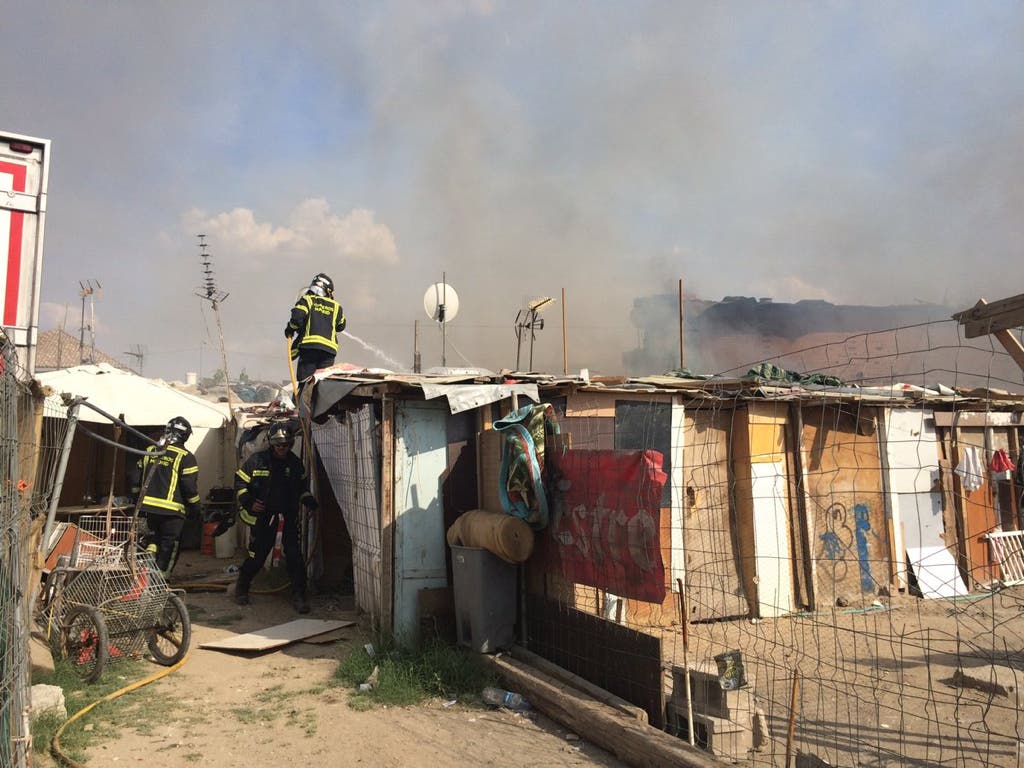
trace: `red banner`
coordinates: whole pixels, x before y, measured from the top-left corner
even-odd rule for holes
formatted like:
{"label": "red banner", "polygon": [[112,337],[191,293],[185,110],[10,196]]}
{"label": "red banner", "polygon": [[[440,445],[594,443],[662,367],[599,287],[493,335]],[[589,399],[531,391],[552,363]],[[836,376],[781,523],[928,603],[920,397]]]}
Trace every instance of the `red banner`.
{"label": "red banner", "polygon": [[544,547],[548,554],[555,549],[563,576],[571,582],[593,586],[623,597],[660,603],[666,594],[664,569],[660,544],[660,501],[667,476],[662,470],[662,454],[656,451],[568,450],[562,455],[550,450],[549,459],[553,472],[551,493],[553,512]]}

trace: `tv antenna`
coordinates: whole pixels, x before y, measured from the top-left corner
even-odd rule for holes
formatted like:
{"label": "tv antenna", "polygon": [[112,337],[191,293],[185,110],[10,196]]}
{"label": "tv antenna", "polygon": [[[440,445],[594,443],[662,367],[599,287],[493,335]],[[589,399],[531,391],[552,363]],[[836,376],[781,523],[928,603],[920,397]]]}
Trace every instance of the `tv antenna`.
{"label": "tv antenna", "polygon": [[544,329],[544,319],[539,317],[539,313],[554,303],[555,299],[548,297],[540,297],[529,302],[525,308],[518,311],[515,322],[515,329],[517,344],[516,370],[520,371],[520,356],[524,329],[530,331],[529,371],[533,370],[533,351],[536,331]]}
{"label": "tv antenna", "polygon": [[136,360],[137,366],[137,372],[141,377],[143,370],[143,365],[145,356],[147,352],[147,346],[136,344],[132,346],[131,350],[123,353],[127,356]]}
{"label": "tv antenna", "polygon": [[439,324],[442,336],[442,367],[446,367],[446,324],[454,319],[459,309],[459,301],[458,296],[454,288],[446,284],[446,277],[444,272],[441,283],[436,283],[428,287],[425,293],[423,303],[425,311],[429,318]]}
{"label": "tv antenna", "polygon": [[[81,316],[79,358],[79,364],[95,363],[95,317],[94,298],[102,298],[102,286],[98,280],[88,279],[80,282],[80,295],[82,303]],[[89,331],[90,341],[89,355],[86,355],[84,345],[86,331]],[[85,308],[86,298],[89,298],[89,312],[90,318],[87,325],[86,321],[86,312]]]}
{"label": "tv antenna", "polygon": [[212,266],[211,256],[207,250],[208,246],[205,242],[206,235],[201,233],[197,235],[199,242],[200,254],[203,276],[203,283],[200,290],[195,293],[203,300],[209,301],[214,313],[217,324],[228,406],[231,424],[234,430],[234,418],[232,398],[225,345],[219,307],[229,294],[218,289]]}

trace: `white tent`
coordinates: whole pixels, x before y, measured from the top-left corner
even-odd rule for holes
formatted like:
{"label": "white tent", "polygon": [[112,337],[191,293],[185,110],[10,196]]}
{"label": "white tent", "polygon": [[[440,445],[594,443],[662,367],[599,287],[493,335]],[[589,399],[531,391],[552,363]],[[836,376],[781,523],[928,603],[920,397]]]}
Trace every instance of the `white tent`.
{"label": "white tent", "polygon": [[[200,491],[203,496],[212,485],[230,484],[233,467],[229,467],[232,448],[226,440],[225,426],[229,416],[227,405],[210,402],[172,387],[164,382],[150,379],[102,363],[97,365],[84,365],[36,374],[37,381],[52,390],[45,402],[45,415],[59,418],[65,415],[67,410],[61,398],[62,394],[86,398],[88,402],[114,416],[124,415],[124,422],[135,428],[153,428],[161,426],[175,416],[184,416],[193,427],[193,434],[186,445],[196,456],[200,466]],[[79,419],[84,422],[110,424],[109,420],[87,407],[80,407]]]}
{"label": "white tent", "polygon": [[[227,404],[213,403],[176,389],[161,381],[152,380],[102,363],[97,365],[84,365],[37,374],[37,381],[53,390],[46,403],[46,414],[66,413],[60,395],[64,393],[87,398],[90,403],[113,415],[124,414],[124,421],[130,425],[162,425],[175,416],[183,416],[196,428],[220,428],[228,421]],[[88,408],[80,408],[79,419],[87,422],[110,423],[104,417]]]}

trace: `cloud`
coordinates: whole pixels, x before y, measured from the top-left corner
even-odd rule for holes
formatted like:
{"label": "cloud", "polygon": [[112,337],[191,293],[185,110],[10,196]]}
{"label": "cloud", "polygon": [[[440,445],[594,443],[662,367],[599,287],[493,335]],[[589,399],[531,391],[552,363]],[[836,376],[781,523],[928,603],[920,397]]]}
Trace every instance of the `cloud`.
{"label": "cloud", "polygon": [[398,263],[398,252],[394,236],[387,226],[376,223],[374,211],[363,208],[354,209],[344,216],[332,215],[327,201],[322,198],[305,200],[296,207],[290,217],[291,229],[299,243],[309,250],[321,250],[327,248],[353,260],[364,260],[390,264]]}
{"label": "cloud", "polygon": [[398,262],[398,251],[394,235],[386,225],[376,222],[374,211],[364,208],[356,208],[342,216],[332,214],[327,199],[311,198],[298,203],[289,216],[287,227],[259,220],[251,209],[238,207],[230,211],[210,215],[197,208],[190,209],[182,217],[183,228],[188,234],[205,233],[219,250],[246,256],[278,255],[286,251],[294,256],[328,253],[351,261],[366,261],[390,265]]}
{"label": "cloud", "polygon": [[296,234],[288,229],[257,221],[253,212],[245,208],[236,208],[231,211],[209,216],[194,207],[183,216],[183,227],[189,234],[202,232],[218,243],[220,247],[239,253],[256,255],[270,253],[296,240]]}

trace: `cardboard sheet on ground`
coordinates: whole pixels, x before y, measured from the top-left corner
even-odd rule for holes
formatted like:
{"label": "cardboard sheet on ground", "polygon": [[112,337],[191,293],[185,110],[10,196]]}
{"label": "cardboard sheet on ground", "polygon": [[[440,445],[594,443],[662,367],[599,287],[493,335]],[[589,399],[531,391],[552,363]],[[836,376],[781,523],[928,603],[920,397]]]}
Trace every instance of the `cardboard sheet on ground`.
{"label": "cardboard sheet on ground", "polygon": [[346,638],[345,628],[355,624],[355,622],[343,622],[344,627],[308,637],[303,638],[301,642],[313,644],[325,644],[337,641]]}
{"label": "cardboard sheet on ground", "polygon": [[233,636],[219,640],[205,642],[200,644],[200,648],[219,650],[244,651],[263,651],[277,648],[314,636],[355,624],[351,621],[308,619],[301,619],[274,626],[254,632]]}

